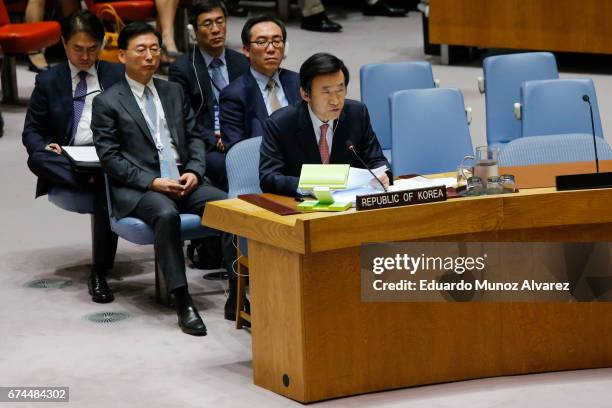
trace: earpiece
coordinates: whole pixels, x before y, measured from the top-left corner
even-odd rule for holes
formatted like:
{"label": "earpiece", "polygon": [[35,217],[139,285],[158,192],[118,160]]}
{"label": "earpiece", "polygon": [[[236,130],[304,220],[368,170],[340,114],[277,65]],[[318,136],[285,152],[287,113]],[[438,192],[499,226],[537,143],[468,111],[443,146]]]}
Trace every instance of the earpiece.
{"label": "earpiece", "polygon": [[189,44],[195,44],[197,40],[196,37],[196,35],[194,27],[192,24],[187,24],[186,28],[188,33],[188,40]]}

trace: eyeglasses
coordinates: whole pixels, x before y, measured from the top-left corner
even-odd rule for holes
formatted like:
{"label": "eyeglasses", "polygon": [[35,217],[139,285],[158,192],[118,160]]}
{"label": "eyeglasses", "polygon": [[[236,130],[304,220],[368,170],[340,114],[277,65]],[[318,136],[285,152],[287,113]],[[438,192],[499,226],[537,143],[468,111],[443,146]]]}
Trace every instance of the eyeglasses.
{"label": "eyeglasses", "polygon": [[161,47],[157,46],[152,46],[148,48],[143,46],[144,47],[138,47],[132,50],[135,54],[139,56],[144,56],[148,50],[152,56],[157,56],[161,54]]}
{"label": "eyeglasses", "polygon": [[275,49],[281,48],[284,44],[284,40],[274,39],[275,40],[257,39],[259,40],[249,42],[250,44],[254,44],[256,47],[264,49],[268,47],[271,43]]}
{"label": "eyeglasses", "polygon": [[226,23],[226,21],[224,17],[220,17],[215,20],[207,20],[202,23],[198,24],[198,27],[202,27],[208,30],[212,29],[214,25],[215,25],[220,28],[224,27]]}

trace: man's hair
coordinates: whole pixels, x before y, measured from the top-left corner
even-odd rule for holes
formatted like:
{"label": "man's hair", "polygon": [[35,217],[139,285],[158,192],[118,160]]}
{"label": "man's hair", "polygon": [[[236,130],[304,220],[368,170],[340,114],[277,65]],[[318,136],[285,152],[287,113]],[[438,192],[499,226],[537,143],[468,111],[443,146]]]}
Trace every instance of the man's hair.
{"label": "man's hair", "polygon": [[74,35],[81,32],[86,34],[93,38],[97,42],[102,43],[104,38],[105,32],[103,24],[98,17],[89,11],[84,10],[76,13],[66,19],[62,22],[61,31],[62,37],[66,42]]}
{"label": "man's hair", "polygon": [[280,27],[282,33],[283,41],[287,41],[287,35],[286,28],[283,22],[277,18],[271,16],[264,15],[251,18],[247,20],[242,30],[241,37],[242,42],[244,46],[248,47],[250,41],[252,27],[260,23],[267,22],[271,22],[275,24]]}
{"label": "man's hair", "polygon": [[118,39],[118,48],[122,50],[127,50],[128,45],[130,40],[135,37],[141,35],[151,33],[155,34],[158,39],[160,47],[162,45],[162,41],[161,34],[150,25],[144,22],[132,22],[124,27],[119,34]]}
{"label": "man's hair", "polygon": [[346,87],[349,82],[349,72],[343,61],[335,56],[328,53],[316,53],[307,59],[301,66],[299,74],[301,87],[306,93],[310,93],[313,79],[317,76],[334,73],[341,71],[344,75],[344,82]]}
{"label": "man's hair", "polygon": [[196,0],[193,4],[189,11],[189,22],[194,28],[194,30],[197,30],[197,20],[200,14],[205,13],[211,12],[216,9],[221,9],[225,18],[227,18],[227,9],[223,1],[217,0]]}

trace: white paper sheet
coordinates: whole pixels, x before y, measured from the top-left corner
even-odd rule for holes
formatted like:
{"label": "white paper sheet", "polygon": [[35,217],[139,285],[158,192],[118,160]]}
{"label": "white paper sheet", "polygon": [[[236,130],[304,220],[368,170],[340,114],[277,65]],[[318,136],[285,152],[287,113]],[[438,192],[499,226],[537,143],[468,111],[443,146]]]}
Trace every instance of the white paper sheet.
{"label": "white paper sheet", "polygon": [[97,163],[99,160],[94,146],[62,146],[61,148],[66,151],[66,152],[74,161],[79,162]]}
{"label": "white paper sheet", "polygon": [[389,191],[399,191],[417,189],[435,186],[445,185],[447,187],[456,187],[457,179],[452,177],[440,178],[429,179],[421,176],[417,176],[409,179],[400,179],[394,181],[394,185],[389,187]]}

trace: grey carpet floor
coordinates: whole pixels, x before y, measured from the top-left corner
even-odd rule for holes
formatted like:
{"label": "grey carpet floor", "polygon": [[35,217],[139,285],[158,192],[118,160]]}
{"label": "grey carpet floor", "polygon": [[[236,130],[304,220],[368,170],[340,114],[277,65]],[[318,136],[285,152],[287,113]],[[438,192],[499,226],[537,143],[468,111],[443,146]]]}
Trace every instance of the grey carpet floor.
{"label": "grey carpet floor", "polygon": [[[177,327],[175,313],[153,302],[153,256],[151,247],[141,247],[120,241],[116,268],[109,282],[116,292],[116,302],[106,305],[93,304],[87,293],[86,281],[90,260],[90,229],[88,217],[65,212],[53,206],[44,198],[33,200],[35,180],[26,167],[26,154],[20,142],[25,110],[23,106],[1,106],[6,122],[6,134],[0,141],[0,182],[3,187],[0,216],[0,386],[70,386],[70,406],[83,407],[278,407],[298,404],[253,385],[251,378],[250,332],[234,330],[233,324],[223,319],[224,287],[222,283],[202,280],[202,271],[188,269],[188,276],[191,290],[209,329],[208,337],[196,338],[182,334]],[[474,108],[474,121],[471,128],[475,146],[484,143],[484,98],[477,92],[475,79],[481,72],[477,63],[451,67],[439,65],[439,59],[422,55],[420,15],[415,14],[403,19],[370,18],[351,11],[336,10],[333,14],[345,27],[344,33],[335,35],[305,32],[294,21],[289,27],[290,48],[285,67],[297,70],[301,62],[312,53],[323,50],[334,53],[345,60],[351,71],[350,97],[359,99],[358,69],[362,64],[371,62],[427,59],[434,63],[434,73],[445,86],[457,87],[464,92],[466,103]],[[612,394],[612,368],[487,379],[419,387],[324,402],[315,406],[440,407],[571,407],[576,406],[609,407]],[[562,77],[591,76],[596,83],[605,134],[610,142],[612,95],[612,79],[608,67],[579,65],[578,72],[562,72]],[[111,324],[95,324],[83,319],[87,314],[106,311],[129,313],[131,319]],[[32,91],[35,76],[20,66],[18,70],[21,97],[25,100]],[[25,286],[35,279],[55,279],[71,283],[58,289],[34,289]],[[229,45],[239,48],[239,31],[245,19],[231,19]],[[36,404],[4,404],[0,406],[40,406]],[[46,406],[66,406],[58,403]]]}

